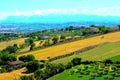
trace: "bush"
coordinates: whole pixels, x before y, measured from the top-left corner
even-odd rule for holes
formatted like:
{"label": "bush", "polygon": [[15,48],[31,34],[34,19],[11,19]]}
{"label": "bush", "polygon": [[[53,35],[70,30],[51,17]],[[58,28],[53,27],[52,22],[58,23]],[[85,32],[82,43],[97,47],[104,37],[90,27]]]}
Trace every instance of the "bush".
{"label": "bush", "polygon": [[6,72],[6,69],[5,68],[1,68],[0,71],[0,73],[2,73]]}
{"label": "bush", "polygon": [[24,55],[19,57],[19,61],[20,60],[24,62],[27,62],[35,60],[35,57],[31,54],[29,55]]}
{"label": "bush", "polygon": [[66,69],[72,68],[73,65],[72,62],[68,62],[66,66]]}
{"label": "bush", "polygon": [[28,72],[33,72],[37,70],[40,66],[39,62],[37,61],[31,61],[26,64],[26,69],[27,67]]}
{"label": "bush", "polygon": [[74,66],[80,64],[81,64],[81,58],[73,58],[73,60],[71,61]]}
{"label": "bush", "polygon": [[32,76],[22,76],[21,75],[20,80],[34,80],[34,77]]}

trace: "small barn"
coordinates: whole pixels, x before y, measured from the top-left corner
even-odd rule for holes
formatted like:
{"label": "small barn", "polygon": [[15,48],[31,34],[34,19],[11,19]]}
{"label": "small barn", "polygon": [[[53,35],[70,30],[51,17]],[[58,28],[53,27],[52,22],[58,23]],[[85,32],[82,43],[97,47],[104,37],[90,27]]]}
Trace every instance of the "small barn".
{"label": "small barn", "polygon": [[22,61],[13,61],[11,62],[7,62],[7,65],[11,66],[15,66],[20,65],[25,63]]}

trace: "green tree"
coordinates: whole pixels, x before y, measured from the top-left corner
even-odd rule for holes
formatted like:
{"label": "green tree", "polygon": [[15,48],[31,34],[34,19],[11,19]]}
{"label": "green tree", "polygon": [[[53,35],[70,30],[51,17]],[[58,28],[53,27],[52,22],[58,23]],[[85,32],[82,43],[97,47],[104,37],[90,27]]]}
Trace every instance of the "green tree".
{"label": "green tree", "polygon": [[40,68],[40,65],[38,61],[34,60],[35,61],[31,61],[26,64],[26,69],[27,67],[28,72],[33,72]]}
{"label": "green tree", "polygon": [[35,44],[33,42],[30,47],[30,50],[33,50],[35,46]]}
{"label": "green tree", "polygon": [[20,60],[24,62],[27,62],[35,60],[35,57],[31,54],[29,55],[24,55],[19,57],[19,61]]}
{"label": "green tree", "polygon": [[72,59],[74,60],[71,61],[74,66],[80,64],[81,64],[81,58],[76,58],[78,57]]}
{"label": "green tree", "polygon": [[32,76],[20,76],[20,80],[34,80],[34,77]]}
{"label": "green tree", "polygon": [[11,53],[16,53],[18,49],[18,48],[13,46],[9,46],[5,49]]}

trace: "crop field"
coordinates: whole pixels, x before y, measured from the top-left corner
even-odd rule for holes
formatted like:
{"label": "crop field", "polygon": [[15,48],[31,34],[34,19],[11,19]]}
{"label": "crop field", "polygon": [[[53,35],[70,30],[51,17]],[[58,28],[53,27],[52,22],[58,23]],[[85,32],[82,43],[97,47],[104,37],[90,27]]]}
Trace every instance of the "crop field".
{"label": "crop field", "polygon": [[21,38],[19,39],[8,41],[0,42],[0,50],[4,49],[8,46],[12,46],[14,44],[19,44],[17,45],[22,44],[25,42],[25,38]]}
{"label": "crop field", "polygon": [[26,53],[17,55],[19,56],[29,54],[33,54],[34,55],[36,59],[47,59],[47,57],[53,57],[65,54],[71,52],[72,52],[79,49],[94,45],[105,42],[115,42],[120,41],[120,32],[113,32],[115,33],[111,33],[107,34],[94,37],[88,38],[81,40],[76,41],[63,44],[59,45],[46,48],[34,51],[33,51]]}
{"label": "crop field", "polygon": [[0,80],[14,80],[18,78],[20,76],[27,75],[31,75],[29,74],[25,74],[21,73],[26,71],[26,68],[21,68],[23,69],[19,69],[11,72],[3,73],[0,74]]}
{"label": "crop field", "polygon": [[[99,46],[95,48],[85,52],[71,56],[63,58],[53,61],[53,63],[63,63],[64,64],[72,60],[73,58],[78,57],[82,58],[83,61],[87,60],[92,61],[99,61],[104,60],[109,58],[116,59],[117,60],[119,56],[120,59],[120,56],[117,55],[120,55],[120,42],[113,42],[111,43],[105,43],[99,44]],[[115,56],[117,57],[114,57]]]}

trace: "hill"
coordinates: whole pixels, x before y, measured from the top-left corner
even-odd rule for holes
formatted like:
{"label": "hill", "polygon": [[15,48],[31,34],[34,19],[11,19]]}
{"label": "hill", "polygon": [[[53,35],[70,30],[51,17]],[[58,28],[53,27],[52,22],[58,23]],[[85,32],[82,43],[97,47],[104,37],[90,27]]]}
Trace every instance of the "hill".
{"label": "hill", "polygon": [[[76,50],[84,48],[90,46],[98,44],[105,42],[113,42],[120,41],[120,32],[113,32],[115,33],[111,33],[99,36],[89,38],[81,40],[76,41],[63,44],[55,46],[50,47],[43,49],[33,51],[26,53],[17,55],[20,56],[29,54],[33,54],[34,55],[36,59],[47,59],[47,57],[52,57],[50,58],[61,55],[71,52],[72,52]],[[100,38],[103,37],[104,36],[104,38]]]}
{"label": "hill", "polygon": [[116,42],[108,43],[109,42],[105,43],[99,44],[100,45],[95,48],[85,52],[79,54],[64,58],[53,61],[53,63],[64,63],[64,64],[72,60],[73,58],[78,57],[82,58],[83,61],[87,61],[85,60],[92,61],[100,61],[105,60],[110,58],[111,59],[114,61],[119,60],[120,56],[119,57],[120,53],[120,48],[119,50],[120,46],[120,42]]}
{"label": "hill", "polygon": [[14,44],[19,44],[17,45],[22,44],[24,43],[26,38],[22,38],[18,39],[7,41],[0,42],[0,45],[3,45],[1,46],[0,47],[0,50],[4,49],[9,46],[12,46]]}

